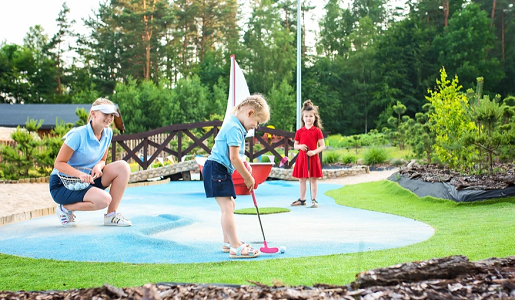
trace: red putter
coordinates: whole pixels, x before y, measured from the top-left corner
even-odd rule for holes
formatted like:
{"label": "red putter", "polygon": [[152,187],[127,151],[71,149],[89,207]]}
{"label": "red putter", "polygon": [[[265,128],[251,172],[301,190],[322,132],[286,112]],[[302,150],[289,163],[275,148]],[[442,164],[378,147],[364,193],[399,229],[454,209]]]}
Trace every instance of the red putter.
{"label": "red putter", "polygon": [[[261,247],[260,250],[261,252],[266,253],[276,253],[280,250],[276,247],[271,247],[273,248],[268,247],[265,236],[260,217],[259,209],[258,208],[256,199],[255,194],[253,189],[251,193],[253,199],[254,205],[255,206],[259,221],[264,241],[264,247]],[[244,165],[249,171],[249,166],[247,162],[245,161],[244,160]]]}
{"label": "red putter", "polygon": [[252,195],[253,201],[255,206],[259,221],[263,237],[264,241],[264,247],[261,247],[260,250],[261,252],[266,253],[276,253],[280,250],[276,247],[271,247],[273,248],[268,247],[263,229],[258,208],[256,199],[255,194],[253,189],[251,193]]}

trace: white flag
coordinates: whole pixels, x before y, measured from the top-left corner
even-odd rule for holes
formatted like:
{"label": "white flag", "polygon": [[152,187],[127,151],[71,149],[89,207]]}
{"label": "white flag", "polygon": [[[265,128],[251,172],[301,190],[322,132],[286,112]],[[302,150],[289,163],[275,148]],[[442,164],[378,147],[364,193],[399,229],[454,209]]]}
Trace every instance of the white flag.
{"label": "white flag", "polygon": [[[231,63],[230,82],[229,87],[228,100],[226,112],[224,119],[225,124],[232,113],[233,109],[246,98],[251,95],[250,94],[244,75],[242,71],[238,65],[235,60],[235,56],[231,54]],[[247,137],[254,136],[254,130],[250,130],[247,135]]]}

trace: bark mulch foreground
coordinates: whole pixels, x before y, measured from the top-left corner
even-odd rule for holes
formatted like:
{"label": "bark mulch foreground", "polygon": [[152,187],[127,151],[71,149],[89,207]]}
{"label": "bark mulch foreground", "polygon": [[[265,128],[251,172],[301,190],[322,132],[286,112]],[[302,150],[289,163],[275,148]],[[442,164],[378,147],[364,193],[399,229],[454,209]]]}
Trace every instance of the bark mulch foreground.
{"label": "bark mulch foreground", "polygon": [[457,190],[472,189],[486,190],[499,189],[503,189],[509,186],[515,185],[515,165],[513,164],[499,163],[494,165],[495,173],[491,175],[486,174],[482,175],[461,174],[461,173],[440,166],[436,164],[424,165],[420,165],[416,163],[410,163],[408,166],[400,169],[399,174],[407,178],[420,180],[426,182],[447,182],[456,187]]}
{"label": "bark mulch foreground", "polygon": [[413,262],[367,271],[356,275],[356,280],[347,286],[341,286],[318,284],[312,287],[302,286],[293,287],[269,286],[250,281],[253,285],[206,285],[163,283],[155,284],[148,284],[139,287],[119,288],[107,285],[96,288],[62,291],[24,292],[0,292],[0,299],[110,299],[298,299],[347,299],[351,300],[360,299],[368,300],[377,299],[515,299],[515,256],[504,258],[493,258],[481,261],[471,262],[464,256],[452,256],[425,261]]}

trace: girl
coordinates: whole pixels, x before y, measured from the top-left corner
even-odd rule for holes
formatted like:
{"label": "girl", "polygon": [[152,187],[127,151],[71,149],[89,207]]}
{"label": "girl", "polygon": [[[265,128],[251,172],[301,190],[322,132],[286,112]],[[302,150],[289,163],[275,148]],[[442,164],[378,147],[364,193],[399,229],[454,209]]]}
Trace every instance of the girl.
{"label": "girl", "polygon": [[241,174],[248,189],[252,191],[255,181],[249,171],[245,167],[243,162],[239,157],[244,155],[245,145],[245,137],[248,131],[256,128],[261,124],[266,123],[269,119],[270,115],[268,105],[261,95],[251,95],[234,108],[233,113],[228,122],[224,122],[218,134],[215,139],[215,143],[210,155],[204,165],[203,172],[203,179],[206,196],[208,198],[215,198],[221,210],[221,221],[224,243],[222,250],[230,253],[230,258],[255,258],[261,253],[257,250],[255,250],[249,245],[240,241],[236,231],[236,226],[234,218],[235,202],[236,195],[234,185],[232,179],[232,174],[235,169]]}
{"label": "girl", "polygon": [[[318,110],[318,106],[314,106],[311,100],[304,101],[301,113],[302,117],[301,121],[303,127],[296,131],[294,146],[294,150],[301,150],[297,157],[293,172],[294,177],[299,178],[300,184],[300,198],[291,204],[293,206],[301,206],[306,205],[306,179],[310,176],[311,200],[312,203],[311,208],[318,208],[318,203],[316,199],[317,191],[317,178],[323,177],[320,160],[318,154],[325,149],[325,145],[322,133],[322,124]],[[308,165],[307,160],[309,156],[309,165],[310,169],[308,175]]]}
{"label": "girl", "polygon": [[[56,209],[56,213],[63,226],[76,226],[74,211],[90,211],[103,209],[107,207],[107,212],[104,216],[104,225],[111,226],[131,226],[131,222],[125,218],[117,210],[124,192],[129,180],[130,170],[128,163],[122,160],[116,161],[106,165],[107,154],[113,133],[110,126],[115,116],[119,116],[116,108],[112,102],[107,99],[99,98],[92,105],[88,119],[87,125],[72,129],[64,136],[65,140],[57,156],[50,178],[50,192],[55,202],[59,204]],[[66,189],[57,174],[58,172],[80,178],[81,182],[92,183],[86,189],[75,191]],[[75,168],[83,167],[91,169],[91,174],[83,173]],[[104,190],[111,185],[109,193]]]}

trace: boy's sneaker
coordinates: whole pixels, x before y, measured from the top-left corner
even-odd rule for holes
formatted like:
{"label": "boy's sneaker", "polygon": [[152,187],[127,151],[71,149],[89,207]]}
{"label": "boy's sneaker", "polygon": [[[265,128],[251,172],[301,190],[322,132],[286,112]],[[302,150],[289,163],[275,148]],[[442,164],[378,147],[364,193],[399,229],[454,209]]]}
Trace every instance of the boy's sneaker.
{"label": "boy's sneaker", "polygon": [[132,222],[126,219],[121,213],[117,212],[115,212],[115,213],[109,216],[108,215],[104,215],[104,225],[107,226],[120,226],[124,227],[133,225],[132,224]]}
{"label": "boy's sneaker", "polygon": [[58,205],[56,208],[56,214],[58,217],[62,225],[66,227],[73,227],[77,226],[76,222],[75,221],[75,216],[72,211],[66,210],[62,205]]}

